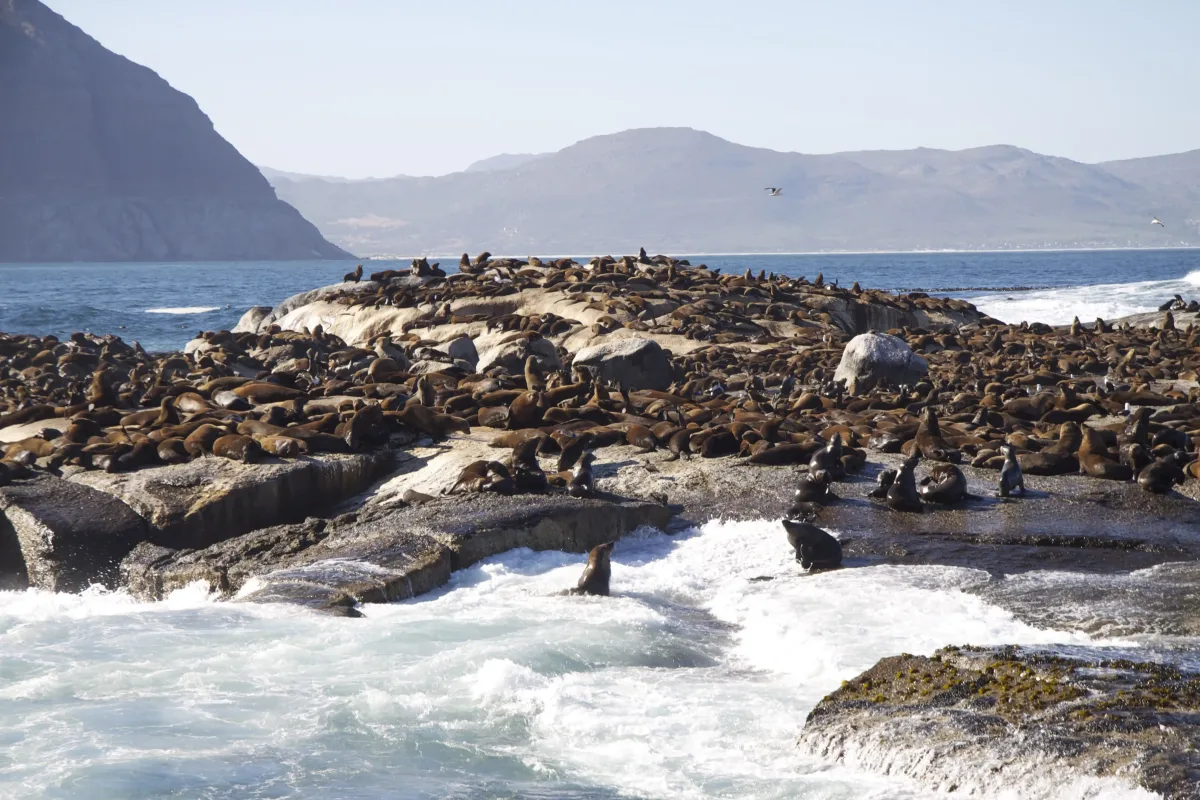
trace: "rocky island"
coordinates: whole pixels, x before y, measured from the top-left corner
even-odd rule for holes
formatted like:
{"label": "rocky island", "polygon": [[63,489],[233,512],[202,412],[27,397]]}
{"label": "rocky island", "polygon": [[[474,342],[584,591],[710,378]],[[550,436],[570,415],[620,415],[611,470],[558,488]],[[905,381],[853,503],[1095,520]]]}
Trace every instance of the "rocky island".
{"label": "rocky island", "polygon": [[[98,582],[151,600],[198,580],[236,602],[283,602],[350,617],[364,604],[417,596],[445,583],[452,572],[514,547],[585,552],[645,525],[672,532],[718,517],[794,521],[777,532],[782,549],[802,523],[837,533],[836,558],[826,551],[810,565],[947,564],[1014,578],[1053,568],[1105,579],[1160,565],[1172,572],[1123,587],[1130,600],[1111,631],[1195,634],[1193,566],[1200,555],[1197,515],[1200,330],[1168,310],[1133,324],[1100,320],[1063,327],[1001,324],[961,300],[832,285],[822,279],[721,271],[643,252],[583,261],[463,257],[456,272],[418,258],[409,269],[351,273],[341,282],[248,312],[233,330],[203,332],[180,353],[151,354],[114,336],[0,334],[0,574],[5,586],[74,591]],[[1007,785],[1060,763],[1092,775],[1113,775],[1176,798],[1195,786],[1195,677],[1185,669],[1118,659],[1108,654],[970,650],[968,642],[929,657],[894,655],[832,694],[813,711],[799,744],[810,751],[951,790]],[[1015,580],[990,582],[979,593],[1022,619],[1066,627],[1087,596]],[[985,753],[1000,765],[971,784],[945,765],[974,763]],[[1014,735],[1044,737],[1046,747],[1013,748]]]}

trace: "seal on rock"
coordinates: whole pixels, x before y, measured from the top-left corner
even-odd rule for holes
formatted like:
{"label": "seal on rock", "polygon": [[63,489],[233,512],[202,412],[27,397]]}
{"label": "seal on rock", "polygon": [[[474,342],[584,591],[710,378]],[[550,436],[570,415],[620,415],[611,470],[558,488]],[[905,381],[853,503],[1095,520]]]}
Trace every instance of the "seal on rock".
{"label": "seal on rock", "polygon": [[964,474],[956,465],[948,463],[941,463],[934,466],[928,475],[921,482],[919,493],[922,500],[943,505],[949,505],[958,503],[967,497],[967,483]]}
{"label": "seal on rock", "polygon": [[838,540],[825,531],[809,523],[784,518],[782,523],[787,533],[788,541],[794,549],[796,559],[805,570],[834,568],[841,565],[842,549]]}
{"label": "seal on rock", "polygon": [[895,511],[920,513],[923,509],[921,499],[917,491],[914,471],[920,457],[914,456],[905,460],[896,474],[895,480],[888,490],[886,497],[886,503],[889,508]]}
{"label": "seal on rock", "polygon": [[572,497],[585,498],[594,496],[594,475],[591,466],[595,459],[595,453],[588,451],[574,465],[568,485],[568,492]]}
{"label": "seal on rock", "polygon": [[1015,490],[1020,496],[1024,496],[1025,492],[1022,469],[1016,457],[1016,452],[1012,445],[1001,445],[1000,450],[1005,459],[1001,471],[999,482],[999,497],[1010,497]]}

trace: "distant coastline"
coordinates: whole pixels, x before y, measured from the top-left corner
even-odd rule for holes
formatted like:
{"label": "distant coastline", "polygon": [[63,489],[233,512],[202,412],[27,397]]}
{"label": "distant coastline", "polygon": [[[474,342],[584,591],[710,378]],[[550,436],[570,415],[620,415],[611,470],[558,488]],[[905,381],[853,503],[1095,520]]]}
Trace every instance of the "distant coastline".
{"label": "distant coastline", "polygon": [[[1200,250],[1200,245],[1179,245],[1174,246],[1126,247],[1074,247],[947,249],[915,250],[860,250],[745,252],[671,252],[671,256],[679,258],[718,257],[813,256],[894,255],[929,255],[1031,253],[1093,252],[1136,252],[1159,251],[1163,252]],[[423,253],[402,255],[376,254],[357,256],[357,260],[372,261],[401,261],[417,258],[456,259],[461,257],[461,253]],[[570,253],[552,254],[538,254],[540,258],[557,259],[561,258],[592,259],[595,254]],[[495,253],[493,258],[527,258],[529,253]]]}

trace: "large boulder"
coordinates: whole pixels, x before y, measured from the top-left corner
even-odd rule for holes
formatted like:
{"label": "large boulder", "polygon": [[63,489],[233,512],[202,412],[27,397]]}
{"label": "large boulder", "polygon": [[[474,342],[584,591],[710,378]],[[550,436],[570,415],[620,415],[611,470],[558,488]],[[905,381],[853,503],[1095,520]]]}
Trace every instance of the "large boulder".
{"label": "large boulder", "polygon": [[671,382],[672,373],[669,356],[658,343],[650,339],[626,338],[603,343],[578,350],[573,360],[573,365],[589,367],[606,380],[621,383],[625,388],[633,390],[639,389],[666,390]]}
{"label": "large boulder", "polygon": [[479,356],[474,341],[468,336],[462,336],[450,342],[447,349],[450,357],[456,361],[460,360],[469,364],[472,369],[476,368],[479,362]]}
{"label": "large boulder", "polygon": [[244,332],[253,333],[257,333],[262,322],[272,311],[272,307],[268,306],[253,306],[244,313],[232,330],[233,333],[240,333]]}
{"label": "large boulder", "polygon": [[543,369],[554,370],[561,369],[563,365],[553,342],[547,339],[537,339],[527,343],[524,339],[498,344],[484,351],[479,357],[476,368],[478,372],[482,373],[496,366],[501,366],[507,371],[514,374],[523,372],[526,355],[534,355]]}
{"label": "large boulder", "polygon": [[905,342],[897,337],[882,333],[868,332],[854,337],[845,347],[834,377],[835,381],[844,380],[848,393],[855,394],[868,392],[881,380],[886,380],[895,385],[913,384],[928,373],[928,362],[923,358],[915,354]]}
{"label": "large boulder", "polygon": [[80,591],[95,582],[115,588],[120,560],[149,535],[146,521],[118,498],[86,486],[47,475],[42,475],[35,479],[19,482],[0,489],[0,585],[13,589],[25,585],[52,591]]}

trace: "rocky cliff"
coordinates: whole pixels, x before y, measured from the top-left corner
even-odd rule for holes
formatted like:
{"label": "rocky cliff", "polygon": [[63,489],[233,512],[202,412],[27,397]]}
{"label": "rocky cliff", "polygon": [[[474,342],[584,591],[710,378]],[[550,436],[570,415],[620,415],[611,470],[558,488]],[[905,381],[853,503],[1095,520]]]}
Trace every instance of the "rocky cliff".
{"label": "rocky cliff", "polygon": [[36,0],[0,0],[0,261],[127,260],[217,260],[333,258],[349,255],[325,240],[295,209],[278,199],[260,172],[220,136],[192,98],[178,91],[152,71],[113,53]]}

